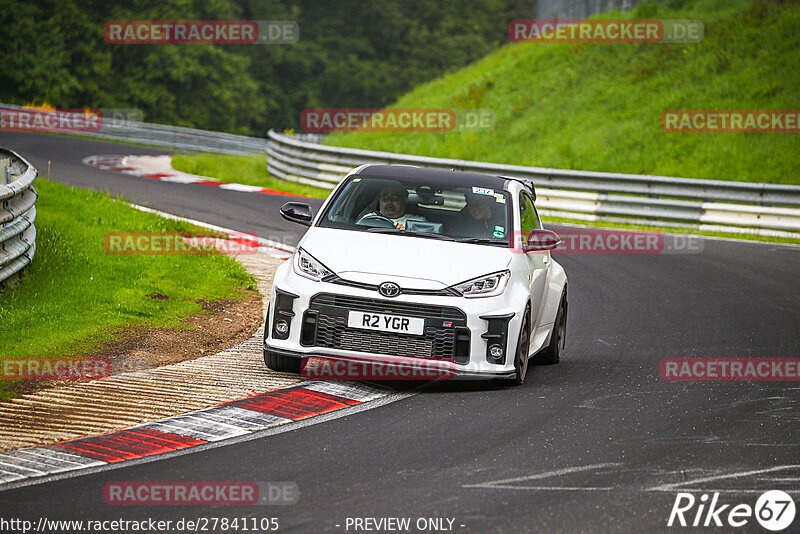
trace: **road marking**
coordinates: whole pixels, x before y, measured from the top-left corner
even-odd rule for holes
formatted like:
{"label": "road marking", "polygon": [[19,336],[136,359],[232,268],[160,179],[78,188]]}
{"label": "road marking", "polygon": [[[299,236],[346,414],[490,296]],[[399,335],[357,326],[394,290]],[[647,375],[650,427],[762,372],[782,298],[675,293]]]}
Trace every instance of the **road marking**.
{"label": "road marking", "polygon": [[[661,491],[672,492],[690,488],[683,488],[683,486],[698,484],[708,482],[732,479],[790,469],[800,468],[800,465],[792,464],[762,469],[736,472],[722,475],[717,475],[705,477],[689,481],[684,481],[659,485],[645,490],[646,491]],[[727,489],[718,490],[714,489],[697,489],[691,488],[693,491],[716,492],[723,492],[732,493],[736,492],[747,493],[763,493],[764,490],[749,490]]]}
{"label": "road marking", "polygon": [[554,477],[558,477],[569,474],[612,467],[616,467],[622,465],[621,463],[601,463],[595,464],[558,469],[526,476],[498,480],[478,484],[462,485],[463,488],[500,489],[531,490],[572,491],[605,491],[613,489],[613,487],[586,487],[564,486],[508,486],[511,484],[533,480],[539,480]]}

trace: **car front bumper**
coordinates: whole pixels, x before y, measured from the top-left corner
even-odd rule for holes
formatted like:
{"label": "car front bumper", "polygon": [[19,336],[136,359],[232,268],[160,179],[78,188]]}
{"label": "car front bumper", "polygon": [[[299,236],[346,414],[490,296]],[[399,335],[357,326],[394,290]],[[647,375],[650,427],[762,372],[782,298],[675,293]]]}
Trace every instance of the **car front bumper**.
{"label": "car front bumper", "polygon": [[[452,349],[454,360],[451,365],[453,378],[489,379],[511,377],[514,373],[514,358],[522,315],[528,297],[512,291],[512,283],[501,296],[474,298],[433,295],[401,295],[391,299],[383,297],[376,291],[334,283],[314,281],[295,274],[290,260],[283,263],[275,274],[265,331],[264,350],[278,355],[297,358],[324,357],[347,360],[367,361],[406,360],[414,362],[444,358],[454,333],[447,332],[448,328],[458,329],[458,345]],[[347,327],[343,322],[345,310],[366,311],[402,316],[426,316],[425,336],[407,336],[368,332]],[[487,355],[487,347],[493,344],[502,344],[504,351],[502,362],[497,362]],[[290,325],[286,336],[275,335],[275,322],[282,319]],[[315,327],[309,316],[317,314]],[[464,341],[465,333],[469,334],[468,341]]]}

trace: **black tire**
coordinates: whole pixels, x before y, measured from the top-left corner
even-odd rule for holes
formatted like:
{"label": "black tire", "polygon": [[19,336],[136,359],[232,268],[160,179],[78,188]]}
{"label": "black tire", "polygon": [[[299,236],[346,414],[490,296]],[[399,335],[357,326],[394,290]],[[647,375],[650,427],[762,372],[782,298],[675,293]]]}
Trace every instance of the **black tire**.
{"label": "black tire", "polygon": [[529,363],[528,352],[530,340],[530,310],[526,308],[521,328],[519,337],[514,355],[514,360],[515,376],[510,379],[510,384],[516,386],[521,386],[525,380]]}
{"label": "black tire", "polygon": [[277,372],[298,373],[300,372],[301,359],[292,357],[282,356],[273,352],[265,350],[264,355],[264,360],[267,367],[272,370]]}
{"label": "black tire", "polygon": [[559,363],[565,344],[568,305],[565,291],[561,300],[554,324],[550,342],[546,348],[535,355],[533,360],[536,365],[551,365]]}

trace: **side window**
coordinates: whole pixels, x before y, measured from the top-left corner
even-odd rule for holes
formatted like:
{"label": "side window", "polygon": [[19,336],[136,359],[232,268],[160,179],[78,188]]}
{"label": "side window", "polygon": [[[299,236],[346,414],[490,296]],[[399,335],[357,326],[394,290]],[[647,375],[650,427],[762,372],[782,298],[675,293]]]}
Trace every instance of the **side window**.
{"label": "side window", "polygon": [[521,231],[526,243],[527,239],[531,231],[539,228],[539,218],[530,196],[525,193],[520,193],[520,209]]}

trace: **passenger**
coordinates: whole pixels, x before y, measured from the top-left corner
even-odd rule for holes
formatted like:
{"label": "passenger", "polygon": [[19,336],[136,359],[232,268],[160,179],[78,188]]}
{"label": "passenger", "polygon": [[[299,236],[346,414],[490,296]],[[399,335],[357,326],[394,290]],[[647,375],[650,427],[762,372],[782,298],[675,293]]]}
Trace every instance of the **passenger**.
{"label": "passenger", "polygon": [[453,225],[451,232],[454,235],[468,237],[491,238],[495,230],[495,216],[492,209],[496,201],[494,196],[472,193],[466,193],[466,208],[462,210]]}

